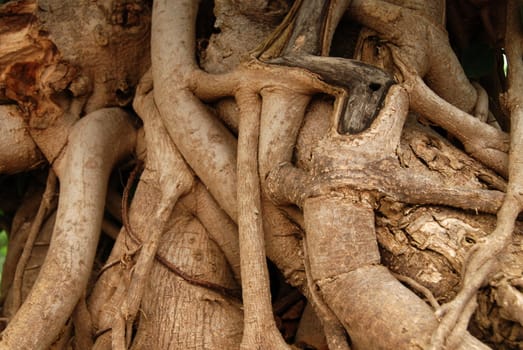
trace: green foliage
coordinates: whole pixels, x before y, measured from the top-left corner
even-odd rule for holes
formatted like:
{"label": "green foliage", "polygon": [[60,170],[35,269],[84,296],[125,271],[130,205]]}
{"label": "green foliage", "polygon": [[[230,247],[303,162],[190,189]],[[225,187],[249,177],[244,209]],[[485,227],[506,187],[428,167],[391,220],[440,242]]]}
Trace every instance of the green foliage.
{"label": "green foliage", "polygon": [[5,230],[1,230],[3,231],[0,231],[0,280],[1,282],[1,277],[5,260],[7,254],[8,240],[7,232]]}
{"label": "green foliage", "polygon": [[[3,269],[3,267],[7,253],[8,241],[8,236],[6,231],[4,230],[0,230],[0,283]],[[0,217],[5,215],[4,211],[0,208]]]}

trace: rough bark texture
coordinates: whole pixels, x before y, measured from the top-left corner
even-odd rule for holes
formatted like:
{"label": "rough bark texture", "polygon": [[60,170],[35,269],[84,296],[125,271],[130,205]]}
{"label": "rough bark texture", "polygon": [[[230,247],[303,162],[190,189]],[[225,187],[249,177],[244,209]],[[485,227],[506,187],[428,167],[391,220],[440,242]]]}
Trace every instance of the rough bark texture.
{"label": "rough bark texture", "polygon": [[[519,349],[523,347],[523,278],[522,227],[518,219],[523,203],[521,98],[523,91],[523,42],[519,1],[364,0],[119,0],[103,1],[13,0],[0,2],[0,229],[8,228],[9,246],[2,276],[0,349],[372,349]],[[492,62],[487,68],[470,65],[471,51],[477,62]],[[508,66],[497,65],[506,54]]]}

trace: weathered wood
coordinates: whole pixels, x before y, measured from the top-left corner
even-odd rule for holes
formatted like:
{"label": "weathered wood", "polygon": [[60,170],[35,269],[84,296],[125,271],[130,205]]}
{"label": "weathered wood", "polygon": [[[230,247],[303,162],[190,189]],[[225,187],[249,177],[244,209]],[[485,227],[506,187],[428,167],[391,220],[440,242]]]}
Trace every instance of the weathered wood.
{"label": "weathered wood", "polygon": [[357,134],[368,128],[379,113],[388,90],[394,81],[387,73],[378,68],[363,63],[359,61],[329,57],[319,57],[308,55],[275,58],[269,61],[270,63],[303,68],[319,75],[321,79],[328,83],[345,89],[348,95],[343,102],[343,110],[336,128],[340,134]]}

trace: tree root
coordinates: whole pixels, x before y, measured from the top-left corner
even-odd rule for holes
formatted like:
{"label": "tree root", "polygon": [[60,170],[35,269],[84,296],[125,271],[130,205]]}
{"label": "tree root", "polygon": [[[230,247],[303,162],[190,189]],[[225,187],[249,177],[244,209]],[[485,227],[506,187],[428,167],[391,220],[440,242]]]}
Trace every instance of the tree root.
{"label": "tree root", "polygon": [[268,271],[266,263],[266,258],[262,219],[261,192],[258,174],[258,142],[260,122],[261,103],[255,91],[239,91],[236,96],[240,111],[237,166],[238,172],[238,188],[237,192],[238,210],[238,225],[240,248],[240,255],[244,312],[244,328],[241,349],[289,349],[277,329],[272,311]]}
{"label": "tree root", "polygon": [[510,146],[508,174],[509,178],[506,195],[502,205],[497,214],[497,221],[495,230],[469,254],[463,274],[462,288],[454,300],[444,306],[438,311],[438,315],[442,317],[440,324],[432,339],[431,350],[438,350],[443,348],[446,342],[450,343],[460,338],[464,327],[460,327],[461,319],[468,308],[473,308],[475,295],[479,289],[496,269],[497,257],[509,245],[515,226],[515,221],[523,208],[523,109],[522,105],[523,83],[523,63],[521,59],[523,52],[523,39],[519,31],[518,2],[510,0],[507,5],[506,50],[509,62],[509,73],[508,77],[509,89],[506,96],[508,109],[511,113],[511,123]]}
{"label": "tree root", "polygon": [[391,272],[393,276],[401,282],[407,284],[412,288],[422,294],[432,307],[436,311],[440,306],[438,302],[430,290],[419,283],[413,279],[407,276],[405,276],[394,273]]}
{"label": "tree root", "polygon": [[477,99],[476,105],[474,109],[474,116],[482,122],[487,123],[489,115],[489,97],[487,93],[483,87],[477,82],[473,82],[472,85],[476,88],[478,98]]}
{"label": "tree root", "polygon": [[[393,175],[396,168],[389,161],[393,160],[408,107],[407,93],[400,86],[393,86],[385,100],[385,105],[370,128],[357,136],[332,133],[323,137],[313,149],[312,159],[317,159],[319,163],[313,163],[308,173],[300,169],[278,175],[272,171],[267,180],[270,194],[276,192],[304,208],[307,247],[312,251],[309,255],[313,280],[319,285],[324,299],[348,331],[355,345],[364,348],[403,348],[416,342],[424,346],[429,343],[431,333],[438,325],[430,309],[417,297],[375,265],[379,262],[379,253],[375,244],[373,204],[376,199],[376,190],[386,196],[396,196],[391,192],[399,191],[404,194],[404,200],[419,203],[438,199],[427,193],[423,195],[404,191],[404,187],[418,185],[425,181],[422,176],[408,180],[402,179],[404,174],[398,165],[398,176]],[[362,307],[360,316],[353,315],[361,305],[374,305],[381,299],[380,305],[389,298],[388,293],[393,288],[395,299],[379,319],[388,313],[410,313],[393,318],[406,322],[403,326],[393,325],[383,319],[383,325],[373,330],[380,333],[380,341],[371,343],[368,334],[372,326],[364,321],[370,309]],[[473,347],[483,348],[482,344],[468,334],[461,348]],[[377,145],[376,133],[388,141]],[[345,251],[357,248],[357,252],[348,257]],[[456,200],[456,204],[463,205],[476,195],[464,201]],[[376,316],[383,311],[373,310],[372,314]],[[492,212],[496,211],[487,204],[485,208]],[[347,182],[351,175],[359,179]],[[401,329],[408,329],[413,333],[408,335]],[[465,199],[468,195],[464,189],[461,194]],[[342,290],[352,290],[347,294],[339,293]],[[381,339],[390,332],[390,337],[385,340]],[[375,316],[372,320],[374,326],[377,321]],[[361,171],[366,173],[361,176],[356,174]],[[387,180],[378,181],[376,176]],[[383,327],[390,330],[383,333]],[[456,192],[447,188],[448,193]],[[334,125],[328,130],[336,130]],[[371,148],[376,153],[368,153]],[[351,157],[349,163],[347,153]]]}
{"label": "tree root", "polygon": [[311,269],[306,244],[304,244],[304,262],[307,279],[307,283],[308,291],[307,298],[311,304],[322,325],[325,336],[329,349],[334,350],[351,350],[347,340],[346,332],[342,324],[335,314],[329,307],[318,293],[316,285],[311,274]]}
{"label": "tree root", "polygon": [[[102,220],[107,181],[114,164],[132,151],[135,140],[135,131],[126,113],[119,109],[104,109],[92,113],[77,122],[69,136],[69,142],[64,154],[55,166],[55,170],[60,180],[60,199],[55,227],[50,247],[39,277],[26,300],[2,334],[0,349],[47,349],[60,332],[72,312],[87,284],[91,271]],[[27,336],[27,329],[31,329],[31,337]],[[36,318],[42,322],[35,323]]]}
{"label": "tree root", "polygon": [[[139,97],[134,106],[144,122],[145,138],[147,149],[147,158],[145,166],[151,169],[155,169],[158,189],[162,195],[155,213],[151,219],[148,236],[142,244],[137,261],[132,271],[131,280],[126,296],[119,308],[119,315],[116,315],[112,329],[112,343],[114,349],[127,349],[130,345],[133,325],[154,260],[156,256],[162,234],[174,207],[179,198],[190,190],[193,184],[193,175],[171,140],[161,122],[159,114],[155,107],[152,94],[144,95],[147,91],[147,87],[138,86]],[[143,84],[150,85],[150,81]],[[126,218],[126,212],[122,216]]]}
{"label": "tree root", "polygon": [[496,171],[502,175],[507,176],[508,166],[508,158],[507,156],[509,141],[507,134],[495,128],[464,112],[440,97],[429,88],[426,85],[422,79],[408,68],[398,55],[394,55],[395,50],[393,50],[394,59],[397,66],[401,69],[404,80],[402,84],[409,93],[411,101],[411,108],[433,122],[442,127],[462,142],[468,154]]}
{"label": "tree root", "polygon": [[521,325],[523,325],[523,295],[515,286],[511,285],[508,281],[505,280],[500,283],[495,283],[495,297],[497,305],[501,308],[501,313],[503,314],[503,318],[517,322]]}
{"label": "tree root", "polygon": [[378,32],[380,37],[388,41],[398,48],[405,63],[410,65],[418,75],[430,82],[430,87],[440,96],[458,108],[468,112],[472,110],[476,103],[477,98],[475,89],[468,80],[458,59],[451,48],[446,32],[443,28],[443,18],[433,18],[421,10],[427,6],[426,2],[417,10],[393,4],[387,1],[375,0],[353,0],[349,9],[349,14],[361,24]]}
{"label": "tree root", "polygon": [[[257,154],[257,132],[260,113],[263,117],[264,106],[258,99],[257,92],[265,93],[293,91],[292,96],[303,95],[300,105],[308,102],[306,97],[319,91],[339,98],[345,91],[326,84],[315,76],[301,69],[284,68],[280,77],[278,67],[271,67],[251,61],[230,73],[219,75],[207,74],[197,69],[194,57],[194,25],[196,6],[186,1],[171,3],[160,1],[156,5],[153,15],[153,73],[155,85],[155,97],[161,116],[168,131],[187,161],[232,219],[239,221],[242,268],[242,282],[245,307],[245,323],[243,347],[247,347],[247,342],[253,349],[268,343],[263,334],[276,334],[273,320],[267,305],[270,298],[263,294],[262,305],[257,310],[252,308],[252,294],[249,289],[257,285],[267,285],[267,276],[259,259],[259,253],[265,256],[261,232],[260,217],[261,213],[258,171],[263,177],[274,165],[273,159],[289,161],[286,150],[290,148],[274,135],[275,144],[283,148],[268,159],[266,150]],[[238,163],[239,182],[236,178],[235,169],[232,165],[235,158],[233,137],[213,117],[201,102],[215,100],[225,96],[236,96],[241,113],[239,132]],[[373,142],[374,151],[392,158],[401,132],[401,124],[388,125],[392,130],[393,137]],[[454,102],[468,110],[476,103],[476,91],[470,84],[464,87],[466,98]],[[436,76],[439,69],[449,62],[445,61],[441,66],[422,67],[428,62],[419,62],[419,71]],[[258,265],[244,268],[244,256],[249,257],[254,251],[243,247],[248,246],[255,247],[256,258],[246,263]],[[260,135],[260,150],[271,144]],[[252,285],[245,280],[251,277],[247,271],[256,277]],[[237,201],[229,195],[235,192],[238,183]],[[278,346],[286,347],[277,334]],[[346,310],[339,313],[338,317],[351,313]],[[331,59],[329,63],[333,65],[342,61]],[[477,341],[469,339],[471,344],[480,347]],[[304,111],[297,109],[294,113],[298,115]],[[171,110],[174,102],[178,110]],[[368,154],[357,154],[362,159]],[[251,199],[246,196],[249,188]],[[261,311],[257,318],[254,311]],[[260,170],[256,163],[260,158]],[[174,70],[174,74],[164,74]],[[361,148],[355,146],[357,153]],[[331,290],[331,299],[335,293]],[[458,80],[463,76],[457,75]],[[435,328],[431,325],[427,329]]]}
{"label": "tree root", "polygon": [[55,198],[55,192],[57,181],[54,171],[50,168],[45,189],[41,202],[36,215],[31,225],[30,231],[25,243],[22,254],[19,259],[14,276],[12,288],[13,288],[13,295],[12,306],[14,310],[18,310],[22,302],[22,286],[24,273],[28,261],[29,261],[34,244],[39,233],[43,222],[49,211],[52,210],[52,203]]}
{"label": "tree root", "polygon": [[[507,175],[508,136],[501,131],[468,114],[476,105],[479,116],[485,114],[484,94],[471,84],[465,75],[461,66],[449,44],[446,32],[441,29],[438,24],[415,11],[379,0],[362,1],[354,0],[350,8],[351,16],[364,25],[378,32],[380,36],[393,44],[388,46],[392,53],[394,63],[401,74],[402,85],[409,91],[412,109],[445,129],[462,142],[467,152],[475,158],[505,176]],[[425,86],[424,78],[430,87]],[[412,34],[404,36],[407,32]]]}
{"label": "tree root", "polygon": [[0,174],[10,174],[33,169],[42,164],[44,159],[28,132],[28,127],[24,122],[23,116],[17,106],[13,105],[0,105],[0,125],[2,125],[2,136],[0,139]]}
{"label": "tree root", "polygon": [[74,338],[75,348],[80,349],[92,349],[94,344],[93,343],[93,326],[91,316],[87,308],[85,297],[83,294],[76,306],[72,316],[72,319],[74,327]]}
{"label": "tree root", "polygon": [[[196,69],[193,56],[194,44],[193,30],[196,8],[182,2],[166,6],[161,1],[153,14],[153,33],[159,33],[159,38],[153,38],[153,53],[156,49],[158,53],[152,57],[168,57],[175,62],[164,60],[153,61],[153,71],[157,104],[168,131],[187,161],[210,190],[213,195],[232,219],[238,221],[240,241],[242,280],[245,309],[243,348],[288,348],[275,325],[270,302],[268,275],[265,265],[265,247],[263,242],[261,196],[258,172],[258,133],[261,104],[256,95],[265,86],[272,86],[274,80],[285,87],[289,82],[276,74],[269,74],[273,78],[266,81],[268,68],[261,65],[247,65],[233,73],[216,76],[206,74]],[[190,88],[202,99],[212,99],[225,96],[235,96],[241,111],[237,166],[240,181],[236,181],[235,168],[229,166],[236,160],[233,137],[208,112],[198,99],[187,88],[187,83],[195,84]],[[311,84],[326,86],[312,76],[299,71],[295,74],[299,80],[309,81],[301,86],[304,91],[311,91]],[[169,64],[180,68],[176,73],[181,77],[167,82],[162,77],[164,71],[171,70]],[[183,112],[173,113],[171,106],[173,100],[177,103],[178,109]],[[159,39],[168,33],[168,41],[174,39],[178,42],[165,46],[167,38]],[[174,56],[163,51],[167,48],[178,50]],[[175,22],[174,15],[185,12],[184,17]],[[173,22],[181,28],[170,28]],[[230,196],[237,192],[237,200]],[[242,215],[238,215],[238,210],[242,210]],[[249,80],[244,74],[252,76]]]}

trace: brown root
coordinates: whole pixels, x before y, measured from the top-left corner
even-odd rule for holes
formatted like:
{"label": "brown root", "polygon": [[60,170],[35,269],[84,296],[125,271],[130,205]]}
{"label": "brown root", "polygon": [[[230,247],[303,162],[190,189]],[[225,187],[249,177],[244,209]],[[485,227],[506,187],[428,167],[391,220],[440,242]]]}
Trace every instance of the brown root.
{"label": "brown root", "polygon": [[[60,180],[60,202],[53,237],[48,254],[37,281],[27,299],[3,333],[0,349],[46,348],[54,341],[72,312],[86,286],[91,270],[101,225],[107,180],[114,164],[133,150],[135,132],[126,113],[118,109],[107,109],[95,112],[78,122],[69,136],[69,144],[56,171]],[[31,329],[33,335],[27,338],[26,329]],[[47,320],[35,324],[34,319]]]}
{"label": "brown root", "polygon": [[509,142],[508,137],[505,133],[481,121],[457,108],[440,97],[429,88],[426,85],[420,77],[408,71],[408,67],[396,57],[396,62],[402,71],[405,80],[403,84],[409,92],[411,100],[411,106],[414,110],[448,131],[462,142],[467,152],[473,157],[495,170],[502,175],[506,176],[508,167],[508,159],[507,155]]}
{"label": "brown root", "polygon": [[130,285],[127,291],[127,296],[119,307],[120,315],[116,317],[112,329],[113,349],[127,349],[130,345],[133,324],[135,320],[148,278],[157,254],[160,239],[166,228],[166,225],[174,207],[180,197],[190,190],[193,184],[193,175],[171,140],[161,122],[159,114],[155,107],[152,92],[148,96],[143,98],[134,105],[144,122],[144,126],[147,151],[147,157],[146,166],[156,170],[157,186],[161,193],[161,197],[149,228],[149,234],[142,245],[135,265],[132,272]]}
{"label": "brown root", "polygon": [[14,105],[0,105],[0,125],[2,125],[2,136],[0,139],[0,174],[11,174],[36,168],[44,162],[43,157],[29,134],[28,127],[25,123],[20,110]]}
{"label": "brown root", "polygon": [[238,189],[237,193],[238,209],[238,228],[239,234],[243,300],[244,304],[244,328],[241,349],[263,349],[267,348],[280,349],[288,349],[276,326],[272,312],[268,271],[266,265],[266,258],[262,221],[261,192],[258,174],[258,144],[261,102],[253,91],[239,91],[236,96],[241,114],[239,125],[238,150]]}
{"label": "brown root", "polygon": [[353,0],[349,9],[351,16],[362,24],[378,32],[381,37],[389,41],[401,51],[401,58],[415,70],[416,74],[430,82],[430,88],[447,101],[462,110],[470,112],[476,104],[476,90],[468,80],[459,61],[450,46],[446,31],[441,27],[444,21],[441,3],[434,8],[441,7],[432,13],[424,12],[427,8],[425,3],[421,6],[414,6],[410,8],[404,4],[400,6],[387,1],[375,0]]}
{"label": "brown root", "polygon": [[53,170],[49,171],[45,190],[38,210],[36,216],[32,222],[30,231],[25,243],[22,254],[19,259],[15,273],[13,283],[13,294],[12,307],[16,310],[18,310],[22,301],[22,286],[25,269],[30,257],[33,246],[41,229],[42,224],[49,211],[54,209],[53,205],[57,180]]}
{"label": "brown root", "polygon": [[506,48],[509,60],[509,88],[507,95],[508,109],[511,113],[511,126],[508,174],[509,181],[504,201],[497,214],[497,222],[495,230],[475,249],[471,252],[464,270],[462,289],[453,301],[443,306],[439,312],[442,319],[440,324],[432,339],[431,349],[442,349],[446,341],[452,341],[455,337],[459,337],[463,330],[459,325],[461,315],[469,306],[479,289],[496,269],[496,257],[505,250],[509,243],[513,234],[517,217],[523,208],[523,154],[523,110],[521,106],[521,98],[523,91],[523,65],[521,58],[523,51],[523,39],[520,32],[514,29],[518,26],[519,20],[517,16],[517,1],[509,1],[507,7],[507,28],[506,36],[507,44]]}

